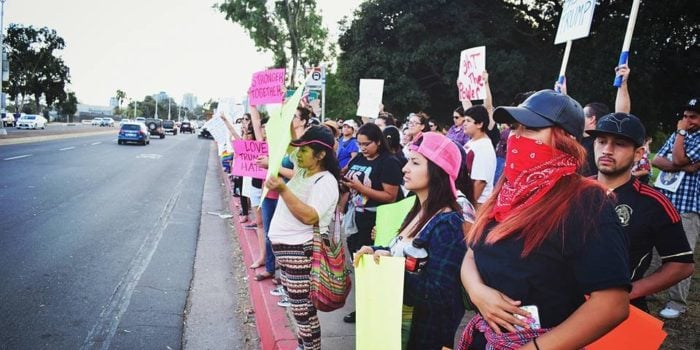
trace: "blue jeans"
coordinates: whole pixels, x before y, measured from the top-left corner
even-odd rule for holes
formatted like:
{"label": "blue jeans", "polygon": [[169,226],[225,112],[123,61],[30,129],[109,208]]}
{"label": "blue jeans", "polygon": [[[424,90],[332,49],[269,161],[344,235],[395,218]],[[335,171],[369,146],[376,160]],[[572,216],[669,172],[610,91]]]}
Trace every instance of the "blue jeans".
{"label": "blue jeans", "polygon": [[500,178],[503,172],[505,163],[505,158],[499,157],[497,157],[497,165],[494,178],[494,183],[493,181],[494,187]]}
{"label": "blue jeans", "polygon": [[262,202],[261,207],[263,227],[266,239],[265,240],[266,251],[265,268],[268,273],[274,274],[276,269],[275,262],[275,256],[273,252],[271,243],[269,239],[268,233],[272,218],[274,214],[278,200],[278,199],[263,198],[265,199]]}

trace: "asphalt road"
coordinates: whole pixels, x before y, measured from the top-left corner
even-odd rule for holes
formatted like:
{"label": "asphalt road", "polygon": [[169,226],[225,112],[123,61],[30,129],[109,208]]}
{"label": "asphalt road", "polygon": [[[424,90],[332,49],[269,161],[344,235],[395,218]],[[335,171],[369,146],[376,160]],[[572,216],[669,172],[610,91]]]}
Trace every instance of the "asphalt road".
{"label": "asphalt road", "polygon": [[0,147],[0,349],[177,349],[181,347],[184,313],[190,283],[201,214],[203,189],[211,141],[199,139],[194,135],[167,136],[164,140],[153,139],[148,146],[116,145],[116,127],[114,135],[89,136]]}

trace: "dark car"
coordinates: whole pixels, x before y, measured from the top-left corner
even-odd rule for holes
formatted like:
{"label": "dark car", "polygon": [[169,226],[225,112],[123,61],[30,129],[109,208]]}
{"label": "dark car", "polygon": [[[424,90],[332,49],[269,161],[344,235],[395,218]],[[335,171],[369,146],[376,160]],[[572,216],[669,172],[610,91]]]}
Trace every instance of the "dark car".
{"label": "dark car", "polygon": [[138,144],[146,145],[150,143],[150,136],[147,127],[142,123],[128,122],[123,124],[120,128],[118,136],[118,144],[125,144],[129,142],[134,142]]}
{"label": "dark car", "polygon": [[177,135],[178,131],[178,129],[175,122],[171,120],[164,120],[163,123],[164,132],[167,133],[172,133],[173,135]]}
{"label": "dark car", "polygon": [[204,127],[202,127],[198,136],[200,138],[202,138],[213,139],[213,135]]}
{"label": "dark car", "polygon": [[159,119],[149,118],[147,118],[144,123],[146,125],[151,136],[159,136],[160,140],[165,138],[165,130],[163,126],[163,120]]}
{"label": "dark car", "polygon": [[194,133],[194,129],[192,125],[189,121],[184,121],[186,122],[182,122],[180,126],[180,132],[183,133],[187,132],[190,133]]}

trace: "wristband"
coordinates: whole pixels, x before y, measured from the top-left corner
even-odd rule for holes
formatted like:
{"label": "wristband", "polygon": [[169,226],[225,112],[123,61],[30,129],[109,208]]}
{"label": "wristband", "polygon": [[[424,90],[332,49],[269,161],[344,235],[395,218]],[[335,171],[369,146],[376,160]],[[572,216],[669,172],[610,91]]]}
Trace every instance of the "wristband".
{"label": "wristband", "polygon": [[676,131],[677,134],[681,136],[685,136],[687,135],[687,131],[683,129],[680,129]]}

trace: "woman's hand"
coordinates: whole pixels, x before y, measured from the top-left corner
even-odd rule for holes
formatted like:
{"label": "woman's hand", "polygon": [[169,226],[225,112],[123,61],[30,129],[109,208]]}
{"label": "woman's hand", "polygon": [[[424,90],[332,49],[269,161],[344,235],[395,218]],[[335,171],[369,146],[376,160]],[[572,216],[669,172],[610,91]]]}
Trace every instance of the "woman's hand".
{"label": "woman's hand", "polygon": [[512,314],[518,314],[525,317],[530,317],[529,313],[519,308],[521,302],[513,300],[502,293],[485,285],[480,285],[476,286],[471,286],[469,296],[471,300],[478,309],[480,313],[490,326],[497,334],[501,334],[501,327],[511,332],[516,331],[515,325],[527,328],[527,323],[517,318]]}
{"label": "woman's hand", "polygon": [[346,186],[348,189],[352,189],[359,192],[359,188],[363,186],[359,179],[355,178],[349,179],[351,178],[344,177],[346,178],[341,178],[342,184]]}
{"label": "woman's hand", "polygon": [[267,180],[265,184],[268,189],[274,191],[281,193],[285,190],[286,190],[286,185],[283,180],[279,177],[272,177]]}
{"label": "woman's hand", "polygon": [[387,250],[376,250],[373,255],[375,263],[378,264],[379,264],[380,258],[382,256],[391,256],[391,252]]}
{"label": "woman's hand", "polygon": [[362,255],[369,254],[373,254],[374,252],[373,248],[369,246],[362,246],[358,251],[354,253],[354,256],[353,263],[356,268],[359,264],[360,259]]}
{"label": "woman's hand", "polygon": [[259,156],[255,161],[256,165],[262,168],[267,169],[268,169],[269,160],[268,156]]}
{"label": "woman's hand", "polygon": [[376,230],[376,226],[373,226],[371,232],[371,238],[373,242],[376,238],[376,234],[377,234]]}

